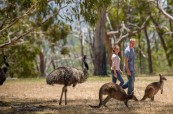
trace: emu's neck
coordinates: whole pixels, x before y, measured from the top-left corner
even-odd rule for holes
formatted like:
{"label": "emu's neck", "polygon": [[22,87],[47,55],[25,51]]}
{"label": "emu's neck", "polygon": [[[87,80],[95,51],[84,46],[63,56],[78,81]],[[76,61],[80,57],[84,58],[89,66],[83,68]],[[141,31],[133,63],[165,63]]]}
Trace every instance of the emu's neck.
{"label": "emu's neck", "polygon": [[83,72],[84,72],[84,76],[87,76],[88,74],[88,70],[89,68],[87,62],[83,61],[84,65]]}
{"label": "emu's neck", "polygon": [[82,81],[86,81],[86,80],[88,77],[88,68],[89,70],[88,64],[84,61],[83,60],[84,66],[83,70],[84,78],[83,76],[84,80]]}
{"label": "emu's neck", "polygon": [[86,61],[83,61],[84,65],[84,69],[87,69],[88,71],[89,67]]}
{"label": "emu's neck", "polygon": [[4,64],[7,66],[5,67],[9,67],[9,65],[7,61],[4,61]]}
{"label": "emu's neck", "polygon": [[7,61],[6,62],[6,58],[4,58],[4,62],[5,66],[2,68],[5,74],[6,74],[7,70],[8,72],[9,65]]}
{"label": "emu's neck", "polygon": [[4,63],[6,66],[7,67],[9,67],[9,65],[6,58],[4,57],[3,59]]}

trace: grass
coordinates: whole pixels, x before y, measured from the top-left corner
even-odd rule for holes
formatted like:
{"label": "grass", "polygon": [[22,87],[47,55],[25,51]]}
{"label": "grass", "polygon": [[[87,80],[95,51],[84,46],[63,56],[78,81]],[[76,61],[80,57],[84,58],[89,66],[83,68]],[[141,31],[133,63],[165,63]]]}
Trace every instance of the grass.
{"label": "grass", "polygon": [[[123,103],[114,99],[110,100],[107,105],[109,108],[102,107],[99,109],[93,109],[88,106],[90,104],[94,105],[98,104],[98,92],[101,85],[107,82],[111,82],[111,77],[106,77],[90,76],[86,82],[82,84],[78,84],[75,88],[68,87],[68,91],[67,95],[68,99],[68,105],[64,105],[64,100],[62,105],[60,107],[58,104],[59,99],[62,87],[62,85],[57,85],[53,86],[47,85],[44,78],[40,78],[18,79],[9,79],[3,84],[5,85],[0,86],[0,113],[71,113],[69,114],[78,113],[125,113],[142,113],[140,114],[147,113],[173,113],[173,96],[172,98],[173,91],[172,86],[173,88],[173,77],[169,76],[166,76],[167,80],[164,85],[164,93],[160,95],[160,90],[155,98],[155,102],[151,102],[149,99],[143,102],[129,101],[129,109],[127,109]],[[145,77],[143,76],[141,77],[136,77],[135,86],[135,94],[139,100],[141,99],[144,93],[145,88],[149,83],[160,80],[158,76],[149,76]],[[126,79],[125,75],[123,78]]]}

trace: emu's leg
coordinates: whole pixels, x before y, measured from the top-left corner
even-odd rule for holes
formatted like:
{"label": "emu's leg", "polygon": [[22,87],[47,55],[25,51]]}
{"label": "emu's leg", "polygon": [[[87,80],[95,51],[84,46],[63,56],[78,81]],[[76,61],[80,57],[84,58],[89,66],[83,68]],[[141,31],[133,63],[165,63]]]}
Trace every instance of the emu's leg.
{"label": "emu's leg", "polygon": [[63,94],[64,90],[66,86],[65,85],[62,89],[61,95],[59,103],[59,105],[61,105]]}
{"label": "emu's leg", "polygon": [[109,96],[107,96],[103,102],[102,104],[106,107],[108,108],[109,107],[105,104],[112,98]]}
{"label": "emu's leg", "polygon": [[74,87],[78,84],[76,83],[75,83],[71,86]]}
{"label": "emu's leg", "polygon": [[154,97],[155,96],[151,97],[151,101],[154,101]]}
{"label": "emu's leg", "polygon": [[65,105],[67,105],[67,86],[66,85],[64,90],[65,92]]}

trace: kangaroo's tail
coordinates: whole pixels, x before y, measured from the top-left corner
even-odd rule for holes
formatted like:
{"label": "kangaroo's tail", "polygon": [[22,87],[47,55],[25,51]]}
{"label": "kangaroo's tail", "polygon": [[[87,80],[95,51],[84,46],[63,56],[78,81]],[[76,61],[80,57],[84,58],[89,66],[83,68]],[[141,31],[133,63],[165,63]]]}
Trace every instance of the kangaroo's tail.
{"label": "kangaroo's tail", "polygon": [[103,97],[102,99],[103,94],[102,93],[102,89],[100,87],[99,94],[99,104],[95,106],[93,105],[88,105],[92,108],[100,108],[102,105],[102,101]]}

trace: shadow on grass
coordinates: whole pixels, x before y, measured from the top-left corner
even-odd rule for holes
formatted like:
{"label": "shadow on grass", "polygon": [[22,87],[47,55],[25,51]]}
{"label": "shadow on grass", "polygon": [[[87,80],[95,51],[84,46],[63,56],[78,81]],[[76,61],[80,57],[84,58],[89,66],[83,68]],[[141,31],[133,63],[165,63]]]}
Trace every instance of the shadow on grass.
{"label": "shadow on grass", "polygon": [[[55,112],[60,112],[69,113],[67,112],[75,113],[84,112],[88,112],[89,107],[86,103],[86,100],[68,100],[68,105],[64,105],[64,100],[62,104],[63,105],[59,105],[59,102],[56,100],[50,100],[46,101],[38,100],[31,100],[29,101],[28,99],[25,101],[17,99],[15,100],[17,101],[0,101],[0,112],[3,113],[31,113],[42,112],[46,113]],[[82,105],[80,104],[85,103]],[[88,109],[86,108],[88,107]]]}
{"label": "shadow on grass", "polygon": [[98,104],[98,100],[85,100],[81,99],[75,100],[68,100],[68,105],[64,105],[64,101],[62,102],[63,104],[61,105],[59,105],[58,101],[54,99],[52,100],[41,100],[25,99],[27,100],[19,99],[12,99],[8,100],[0,101],[0,112],[5,114],[8,113],[35,113],[39,112],[44,113],[71,113],[69,114],[76,113],[101,113],[145,113],[152,113],[150,112],[157,113],[169,113],[173,112],[173,104],[166,104],[162,105],[162,102],[157,102],[146,101],[142,102],[138,101],[138,102],[133,101],[129,101],[129,108],[126,107],[123,102],[122,102],[112,99],[107,104],[107,106],[110,108],[107,108],[103,106],[102,107],[98,109],[90,108],[89,105],[96,105]]}

